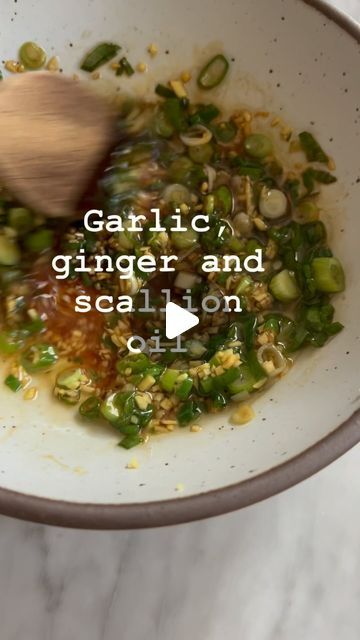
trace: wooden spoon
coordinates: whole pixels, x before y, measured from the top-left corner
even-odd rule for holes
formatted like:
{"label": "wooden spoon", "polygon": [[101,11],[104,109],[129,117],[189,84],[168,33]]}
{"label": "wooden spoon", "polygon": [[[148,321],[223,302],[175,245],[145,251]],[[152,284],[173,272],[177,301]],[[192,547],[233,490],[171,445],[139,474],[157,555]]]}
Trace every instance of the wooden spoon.
{"label": "wooden spoon", "polygon": [[64,217],[73,215],[77,204],[87,188],[101,162],[116,140],[116,117],[109,105],[90,89],[82,84],[59,74],[55,75],[48,72],[19,74],[0,83],[0,185],[5,188],[24,205],[49,217]]}

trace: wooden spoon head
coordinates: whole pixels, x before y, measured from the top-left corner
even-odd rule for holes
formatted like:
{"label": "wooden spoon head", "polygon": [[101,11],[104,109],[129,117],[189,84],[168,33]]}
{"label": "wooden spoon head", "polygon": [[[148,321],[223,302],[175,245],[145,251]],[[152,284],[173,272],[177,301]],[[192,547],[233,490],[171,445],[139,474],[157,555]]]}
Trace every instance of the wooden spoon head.
{"label": "wooden spoon head", "polygon": [[69,78],[47,72],[19,74],[0,83],[0,137],[1,143],[0,166],[0,184],[22,203],[34,210],[50,217],[64,217],[73,215],[77,204],[96,172],[97,168],[116,139],[116,117],[108,103],[84,85]]}

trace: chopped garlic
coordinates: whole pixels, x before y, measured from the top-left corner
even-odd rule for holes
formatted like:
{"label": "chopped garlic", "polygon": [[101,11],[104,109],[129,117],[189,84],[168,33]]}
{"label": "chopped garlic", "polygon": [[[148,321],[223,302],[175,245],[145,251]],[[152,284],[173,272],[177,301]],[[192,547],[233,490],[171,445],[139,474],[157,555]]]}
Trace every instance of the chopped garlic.
{"label": "chopped garlic", "polygon": [[261,218],[257,217],[253,219],[253,221],[255,225],[260,231],[264,231],[267,230],[268,226]]}
{"label": "chopped garlic", "polygon": [[247,423],[251,421],[255,417],[255,413],[253,409],[250,405],[244,404],[238,407],[236,411],[232,414],[231,418],[234,423],[238,425],[242,425]]}
{"label": "chopped garlic", "polygon": [[281,122],[279,117],[274,117],[272,121],[271,122],[271,127],[275,127],[279,125],[280,123]]}
{"label": "chopped garlic", "polygon": [[57,56],[52,56],[49,60],[46,66],[46,69],[49,71],[54,72],[59,71],[60,68],[59,59]]}
{"label": "chopped garlic", "polygon": [[147,71],[147,65],[143,62],[139,62],[141,63],[138,63],[136,68],[138,72],[143,73]]}
{"label": "chopped garlic", "polygon": [[4,64],[6,70],[12,73],[22,73],[26,70],[25,69],[24,65],[19,62],[15,60],[6,60]]}
{"label": "chopped garlic", "polygon": [[31,387],[25,391],[24,395],[24,399],[28,401],[32,400],[36,398],[38,394],[38,392],[37,388],[33,387]]}
{"label": "chopped garlic", "polygon": [[137,405],[140,410],[145,411],[150,403],[150,401],[149,396],[136,394],[135,397],[135,401]]}
{"label": "chopped garlic", "polygon": [[189,206],[185,203],[183,203],[179,205],[180,211],[183,215],[187,215],[188,214],[190,210]]}
{"label": "chopped garlic", "polygon": [[138,384],[138,389],[141,391],[146,391],[150,389],[155,383],[156,381],[154,377],[150,375],[146,375],[142,381]]}
{"label": "chopped garlic", "polygon": [[137,458],[135,457],[133,457],[126,466],[127,469],[137,469],[139,468],[139,464]]}
{"label": "chopped garlic", "polygon": [[152,58],[156,56],[158,52],[158,48],[156,44],[155,43],[151,43],[148,47],[148,52]]}
{"label": "chopped garlic", "polygon": [[265,370],[268,375],[271,375],[275,369],[275,366],[272,360],[264,360],[266,361],[262,362],[262,366]]}
{"label": "chopped garlic", "polygon": [[191,79],[191,74],[187,71],[183,71],[185,72],[182,72],[180,77],[181,81],[185,84],[189,82]]}
{"label": "chopped garlic", "polygon": [[183,84],[180,80],[173,80],[169,82],[169,83],[172,89],[178,98],[187,98],[187,93]]}

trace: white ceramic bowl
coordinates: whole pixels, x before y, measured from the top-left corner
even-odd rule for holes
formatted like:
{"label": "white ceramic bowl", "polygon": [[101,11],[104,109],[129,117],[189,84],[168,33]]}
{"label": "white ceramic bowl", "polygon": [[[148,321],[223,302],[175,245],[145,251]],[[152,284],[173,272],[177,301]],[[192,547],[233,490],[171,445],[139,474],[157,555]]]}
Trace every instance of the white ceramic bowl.
{"label": "white ceramic bowl", "polygon": [[[289,375],[255,402],[256,418],[247,428],[232,428],[225,415],[207,419],[203,432],[195,434],[183,430],[172,435],[155,437],[145,446],[129,453],[116,446],[119,437],[111,431],[79,425],[70,409],[57,407],[45,391],[37,402],[26,403],[0,385],[0,510],[9,515],[62,525],[96,528],[143,527],[168,524],[206,517],[248,505],[292,485],[335,459],[359,440],[359,388],[360,334],[359,329],[360,269],[358,241],[360,234],[360,168],[358,158],[360,124],[359,27],[320,1],[286,0],[222,0],[147,0],[131,3],[120,0],[39,0],[35,3],[1,0],[1,58],[14,58],[18,45],[29,38],[40,42],[47,50],[60,55],[64,72],[74,72],[83,53],[98,40],[109,39],[121,43],[134,61],[147,60],[146,45],[155,41],[161,51],[144,77],[138,74],[128,81],[129,91],[152,91],[155,80],[166,80],[172,73],[197,66],[213,52],[223,49],[234,61],[230,78],[215,97],[231,106],[248,105],[280,113],[299,130],[310,127],[337,161],[338,185],[326,189],[325,198],[331,229],[331,242],[347,270],[347,291],[336,299],[337,315],[347,328],[322,350],[310,350],[300,358]],[[125,465],[136,454],[140,468],[129,471]],[[184,484],[183,492],[175,491],[178,484]]]}

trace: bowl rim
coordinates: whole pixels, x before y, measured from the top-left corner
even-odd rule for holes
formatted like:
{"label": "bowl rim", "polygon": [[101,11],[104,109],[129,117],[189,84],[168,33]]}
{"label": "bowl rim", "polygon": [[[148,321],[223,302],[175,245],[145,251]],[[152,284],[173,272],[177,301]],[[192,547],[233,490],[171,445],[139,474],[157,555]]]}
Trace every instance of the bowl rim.
{"label": "bowl rim", "polygon": [[[141,503],[118,504],[88,503],[55,500],[22,493],[0,487],[0,513],[23,520],[58,526],[83,529],[107,530],[148,528],[178,524],[202,519],[223,514],[251,505],[274,495],[309,477],[329,464],[360,442],[360,409],[348,419],[319,441],[288,461],[254,477],[228,486],[186,497],[178,497],[166,500]],[[354,19],[322,0],[301,0],[306,4],[323,14],[360,43],[360,26]]]}

